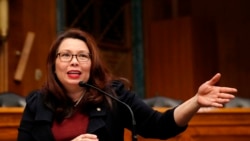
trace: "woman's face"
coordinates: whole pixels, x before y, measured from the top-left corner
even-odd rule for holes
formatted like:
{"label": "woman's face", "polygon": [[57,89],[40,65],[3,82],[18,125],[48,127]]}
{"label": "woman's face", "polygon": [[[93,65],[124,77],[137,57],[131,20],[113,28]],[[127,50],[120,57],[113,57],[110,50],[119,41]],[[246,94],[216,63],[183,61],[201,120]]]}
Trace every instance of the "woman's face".
{"label": "woman's face", "polygon": [[[61,43],[58,49],[58,54],[59,54],[56,59],[55,66],[55,72],[59,80],[63,85],[68,90],[73,88],[77,86],[78,89],[78,83],[81,81],[87,82],[90,76],[91,61],[89,57],[89,50],[85,42],[79,39],[69,38],[65,38]],[[71,56],[74,55],[73,57]]]}

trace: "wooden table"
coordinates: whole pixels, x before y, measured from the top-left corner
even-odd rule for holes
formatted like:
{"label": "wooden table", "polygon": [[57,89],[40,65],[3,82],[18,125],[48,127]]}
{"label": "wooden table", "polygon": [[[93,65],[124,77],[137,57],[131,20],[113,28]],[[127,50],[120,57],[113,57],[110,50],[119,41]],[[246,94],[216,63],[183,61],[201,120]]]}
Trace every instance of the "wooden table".
{"label": "wooden table", "polygon": [[[189,123],[189,126],[186,131],[185,131],[181,134],[175,137],[168,140],[166,141],[250,141],[250,108],[227,108],[213,109],[205,108],[207,109],[202,109],[193,117]],[[163,140],[151,139],[146,139],[139,136],[137,141],[161,141]],[[126,130],[126,135],[125,137],[126,141],[131,141],[130,132]],[[165,108],[154,108],[157,110],[163,112],[167,109]]]}
{"label": "wooden table", "polygon": [[23,108],[15,107],[11,108],[3,107],[4,108],[0,108],[0,141],[16,141],[18,131],[17,128],[19,126],[21,117],[23,112]]}
{"label": "wooden table", "polygon": [[[237,141],[250,141],[250,108],[222,108],[220,109],[203,109],[196,114],[192,119],[189,124],[189,126],[185,132],[179,135],[174,138],[169,139],[168,141]],[[17,133],[17,129],[19,125],[23,110],[23,108],[0,108],[0,141],[16,141]],[[125,132],[125,141],[131,141],[131,134],[127,129]],[[137,141],[161,141],[154,139],[146,139],[139,136]],[[155,109],[161,112],[165,111],[168,108],[161,108],[159,107]]]}

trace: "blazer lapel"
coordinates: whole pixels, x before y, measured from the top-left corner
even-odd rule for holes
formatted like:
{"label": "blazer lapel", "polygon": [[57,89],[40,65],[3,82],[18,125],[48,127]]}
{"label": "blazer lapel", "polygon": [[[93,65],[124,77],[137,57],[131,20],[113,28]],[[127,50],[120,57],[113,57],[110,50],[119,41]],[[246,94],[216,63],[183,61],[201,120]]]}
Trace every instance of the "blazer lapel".
{"label": "blazer lapel", "polygon": [[98,106],[94,108],[90,111],[89,116],[89,123],[87,131],[89,133],[93,133],[97,130],[105,126],[106,124],[103,118],[105,115],[106,117],[106,112],[107,112],[105,107]]}
{"label": "blazer lapel", "polygon": [[53,114],[51,110],[50,110],[42,104],[41,98],[40,98],[37,105],[35,118],[34,129],[32,130],[32,134],[36,140],[37,141],[54,141],[54,138],[51,130],[51,126],[53,119]]}

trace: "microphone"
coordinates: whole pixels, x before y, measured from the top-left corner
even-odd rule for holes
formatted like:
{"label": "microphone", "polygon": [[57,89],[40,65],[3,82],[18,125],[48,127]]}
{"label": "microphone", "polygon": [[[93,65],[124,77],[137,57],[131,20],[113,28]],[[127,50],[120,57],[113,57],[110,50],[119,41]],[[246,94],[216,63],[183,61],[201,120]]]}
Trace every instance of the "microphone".
{"label": "microphone", "polygon": [[132,125],[132,130],[131,128],[132,132],[131,130],[132,134],[132,141],[137,141],[137,137],[135,129],[136,123],[133,111],[132,110],[129,105],[124,102],[120,100],[114,96],[108,93],[93,85],[86,83],[82,81],[80,81],[79,84],[80,87],[89,87],[94,89],[107,96],[121,104],[125,106],[129,111],[131,115]]}

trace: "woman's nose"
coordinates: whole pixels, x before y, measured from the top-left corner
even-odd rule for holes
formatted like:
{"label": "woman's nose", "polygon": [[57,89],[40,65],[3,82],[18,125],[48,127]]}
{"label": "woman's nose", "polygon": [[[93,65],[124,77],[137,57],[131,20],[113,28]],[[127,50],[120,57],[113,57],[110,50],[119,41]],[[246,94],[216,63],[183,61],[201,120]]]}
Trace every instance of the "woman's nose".
{"label": "woman's nose", "polygon": [[71,63],[74,64],[79,64],[77,57],[78,56],[72,56],[72,58]]}

